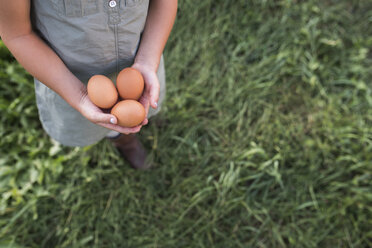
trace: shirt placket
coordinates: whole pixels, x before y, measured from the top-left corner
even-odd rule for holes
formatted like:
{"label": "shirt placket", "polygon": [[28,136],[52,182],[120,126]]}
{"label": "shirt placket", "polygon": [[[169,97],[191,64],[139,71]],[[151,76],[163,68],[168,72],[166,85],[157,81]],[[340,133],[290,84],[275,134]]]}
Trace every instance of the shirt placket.
{"label": "shirt placket", "polygon": [[119,6],[118,0],[109,0],[107,4],[108,4],[109,21],[108,19],[108,21],[110,25],[115,25],[120,23],[121,19],[120,17]]}
{"label": "shirt placket", "polygon": [[115,38],[115,43],[116,63],[116,74],[118,74],[119,70],[119,56],[118,37],[118,25],[121,21],[119,6],[119,0],[110,0],[107,2],[108,12],[108,24],[111,26],[113,26]]}

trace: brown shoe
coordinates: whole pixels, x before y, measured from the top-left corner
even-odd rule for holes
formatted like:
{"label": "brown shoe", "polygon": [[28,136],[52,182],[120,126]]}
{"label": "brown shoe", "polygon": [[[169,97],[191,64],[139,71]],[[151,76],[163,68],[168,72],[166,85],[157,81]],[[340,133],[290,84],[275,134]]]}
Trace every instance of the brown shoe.
{"label": "brown shoe", "polygon": [[111,140],[115,146],[124,158],[128,161],[132,168],[136,169],[143,170],[147,169],[151,167],[151,164],[146,161],[147,153],[145,149],[139,139],[133,134],[126,135],[122,134],[117,138]]}

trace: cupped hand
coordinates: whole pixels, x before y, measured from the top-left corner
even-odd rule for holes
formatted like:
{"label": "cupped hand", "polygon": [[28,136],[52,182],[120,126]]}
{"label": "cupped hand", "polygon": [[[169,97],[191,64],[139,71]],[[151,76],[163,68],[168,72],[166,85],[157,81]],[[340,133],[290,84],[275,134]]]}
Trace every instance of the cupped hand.
{"label": "cupped hand", "polygon": [[117,125],[117,118],[113,115],[109,113],[105,113],[92,102],[91,101],[86,93],[83,93],[82,97],[81,98],[78,110],[82,115],[90,121],[96,124],[115,131],[126,134],[135,133],[139,132],[141,128],[141,125],[131,128],[127,128]]}
{"label": "cupped hand", "polygon": [[138,63],[134,63],[131,68],[137,69],[142,75],[144,79],[144,91],[142,95],[138,101],[144,106],[146,114],[145,116],[146,116],[145,120],[140,124],[142,125],[140,126],[148,124],[148,120],[147,118],[150,105],[154,110],[158,107],[158,103],[160,88],[159,80],[155,69],[149,66],[147,66],[143,64]]}

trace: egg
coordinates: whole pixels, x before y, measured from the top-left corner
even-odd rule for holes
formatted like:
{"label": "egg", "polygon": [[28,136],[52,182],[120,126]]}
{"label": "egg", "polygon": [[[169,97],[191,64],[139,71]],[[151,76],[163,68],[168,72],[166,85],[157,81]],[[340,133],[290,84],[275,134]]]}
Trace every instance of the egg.
{"label": "egg", "polygon": [[142,104],[135,100],[124,100],[119,102],[112,108],[111,113],[112,114],[116,117],[118,121],[118,125],[122,126],[123,127],[134,127],[142,123],[145,118],[145,110]]}
{"label": "egg", "polygon": [[119,94],[121,98],[127,100],[131,99],[134,100],[138,100],[141,96],[143,92],[144,86],[144,80],[140,72],[133,68],[129,67],[120,71],[120,73],[118,74],[116,83]]}
{"label": "egg", "polygon": [[118,93],[112,81],[107,77],[103,75],[93,75],[89,80],[87,86],[87,90],[89,99],[97,106],[101,108],[107,109],[110,108],[117,102],[118,98]]}

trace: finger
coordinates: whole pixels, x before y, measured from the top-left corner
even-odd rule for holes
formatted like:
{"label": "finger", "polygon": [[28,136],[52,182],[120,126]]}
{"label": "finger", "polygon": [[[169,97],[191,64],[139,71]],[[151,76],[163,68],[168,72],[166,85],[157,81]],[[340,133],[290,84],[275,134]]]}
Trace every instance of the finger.
{"label": "finger", "polygon": [[148,124],[148,120],[146,117],[141,124],[139,124],[143,126]]}
{"label": "finger", "polygon": [[117,119],[114,115],[110,114],[96,113],[95,114],[93,118],[95,122],[100,123],[115,124],[117,123]]}
{"label": "finger", "polygon": [[136,133],[140,131],[141,127],[141,125],[135,126],[137,127],[130,128],[122,127],[118,125],[109,124],[105,123],[96,123],[106,128],[116,131],[120,133],[128,134],[131,133]]}
{"label": "finger", "polygon": [[158,106],[158,101],[159,97],[160,87],[159,81],[157,76],[155,76],[151,85],[150,90],[149,88],[150,100],[150,104],[153,109],[156,109]]}
{"label": "finger", "polygon": [[145,116],[147,117],[149,109],[150,104],[149,101],[149,96],[147,92],[145,92],[141,98],[140,97],[139,102],[144,106],[145,112]]}
{"label": "finger", "polygon": [[137,133],[139,132],[141,128],[140,127],[131,129],[123,129],[120,127],[115,126],[117,127],[110,126],[110,124],[99,124],[102,126],[108,129],[113,130],[120,133],[126,134]]}

